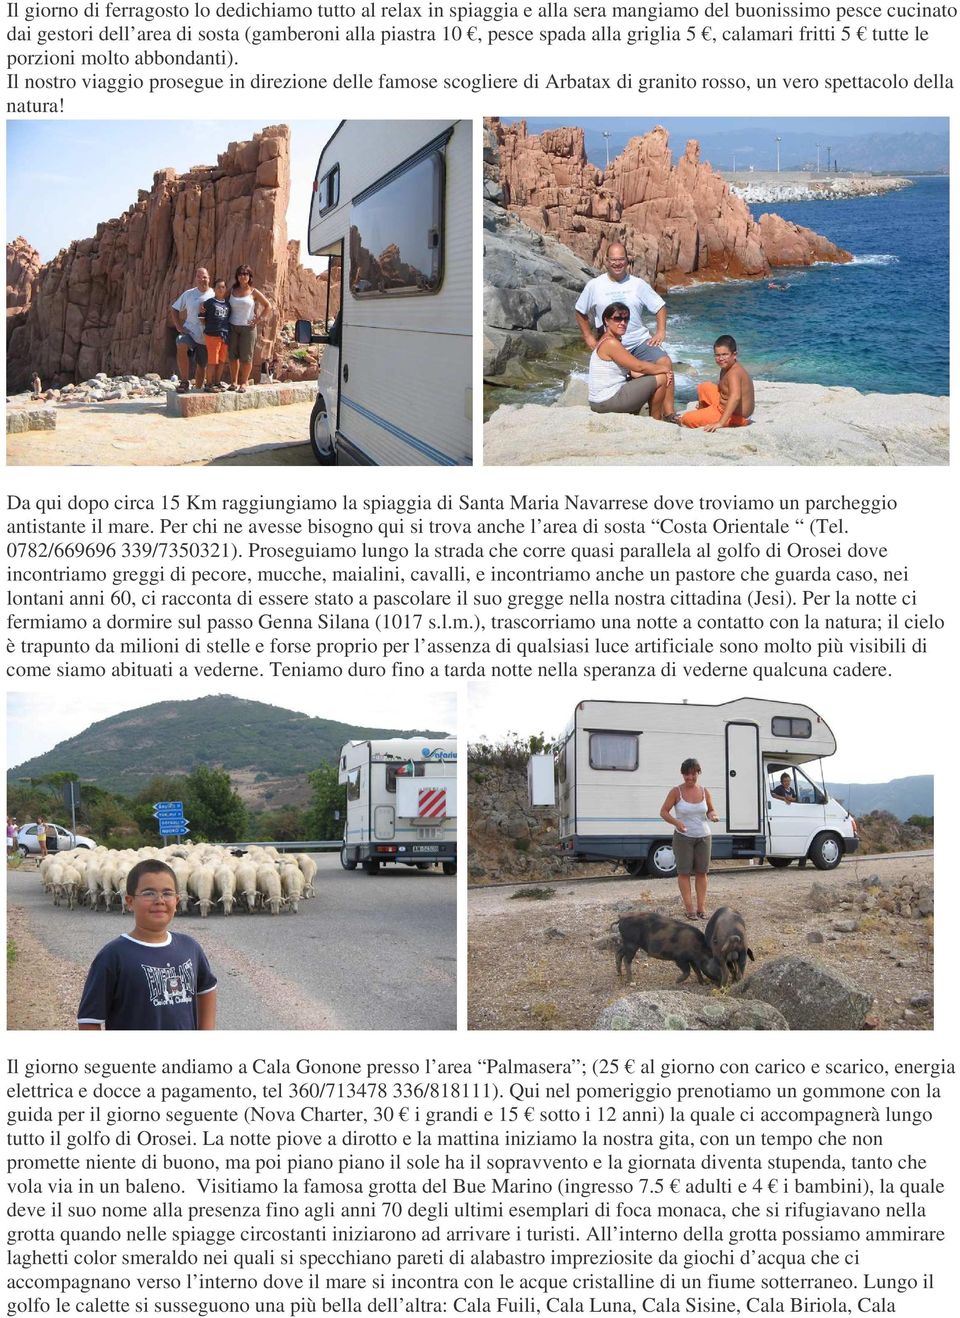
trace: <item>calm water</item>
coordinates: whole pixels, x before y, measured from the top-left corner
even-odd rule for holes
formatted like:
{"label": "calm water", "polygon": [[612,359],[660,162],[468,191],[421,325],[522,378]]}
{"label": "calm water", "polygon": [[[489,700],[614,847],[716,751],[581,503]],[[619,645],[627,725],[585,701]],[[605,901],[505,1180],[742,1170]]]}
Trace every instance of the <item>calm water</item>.
{"label": "calm water", "polygon": [[855,256],[852,264],[775,272],[776,281],[790,284],[786,293],[767,290],[766,281],[709,286],[670,292],[667,346],[676,363],[685,363],[696,370],[677,374],[681,398],[694,397],[696,380],[716,377],[711,344],[720,333],[731,333],[737,339],[740,359],[756,378],[853,386],[860,390],[892,393],[917,392],[940,395],[948,393],[948,180],[922,178],[903,191],[876,198],[752,206],[755,217],[768,209],[826,236]]}

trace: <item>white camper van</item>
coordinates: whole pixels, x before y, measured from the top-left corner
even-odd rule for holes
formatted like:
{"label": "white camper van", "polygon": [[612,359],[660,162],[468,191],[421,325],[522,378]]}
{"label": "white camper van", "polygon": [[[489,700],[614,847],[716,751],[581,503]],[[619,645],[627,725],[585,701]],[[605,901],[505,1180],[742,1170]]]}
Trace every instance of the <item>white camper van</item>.
{"label": "white camper van", "polygon": [[[562,852],[581,861],[619,860],[630,873],[666,876],[676,873],[671,827],[658,814],[670,788],[680,781],[680,763],[690,756],[702,765],[701,783],[710,788],[720,823],[712,825],[714,859],[764,857],[777,868],[809,858],[818,869],[831,869],[858,846],[857,821],[800,767],[836,752],[836,743],[830,728],[814,710],[802,705],[758,699],[741,699],[717,706],[606,701],[581,701],[553,757],[533,756],[528,770],[533,805],[559,805],[559,833]],[[789,775],[790,802],[777,791],[783,774]]]}
{"label": "white camper van", "polygon": [[350,741],[341,750],[338,781],[347,786],[347,813],[341,857],[342,867],[350,871],[361,865],[369,875],[378,872],[381,865],[390,863],[424,868],[441,864],[444,874],[456,873],[456,739],[399,738],[387,740]]}
{"label": "white camper van", "polygon": [[313,187],[308,236],[310,254],[329,257],[328,296],[340,289],[339,312],[331,301],[320,334],[306,321],[297,321],[297,342],[326,344],[309,431],[314,455],[322,465],[343,461],[382,465],[468,465],[472,455],[472,318],[471,125],[469,121],[343,120],[321,154]]}

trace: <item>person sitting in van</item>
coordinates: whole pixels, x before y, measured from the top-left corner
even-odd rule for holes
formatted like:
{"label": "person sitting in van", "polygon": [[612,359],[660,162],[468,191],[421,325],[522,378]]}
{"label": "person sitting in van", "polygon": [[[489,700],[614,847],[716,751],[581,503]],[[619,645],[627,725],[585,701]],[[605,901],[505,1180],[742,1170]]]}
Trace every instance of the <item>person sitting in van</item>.
{"label": "person sitting in van", "polygon": [[788,804],[798,803],[798,798],[791,785],[791,778],[789,774],[785,772],[781,775],[779,784],[773,788],[772,795]]}

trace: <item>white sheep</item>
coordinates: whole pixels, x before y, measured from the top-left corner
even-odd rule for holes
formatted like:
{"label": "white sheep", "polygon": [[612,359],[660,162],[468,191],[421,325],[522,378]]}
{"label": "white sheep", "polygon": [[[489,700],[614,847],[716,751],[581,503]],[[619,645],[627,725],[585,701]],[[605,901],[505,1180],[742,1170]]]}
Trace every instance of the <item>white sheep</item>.
{"label": "white sheep", "polygon": [[197,900],[202,918],[206,918],[214,903],[214,868],[210,865],[203,865],[191,870],[188,879],[188,889]]}
{"label": "white sheep", "polygon": [[280,874],[281,890],[284,901],[294,913],[298,913],[299,902],[304,896],[303,876],[299,866],[291,861],[285,861],[280,866]]}
{"label": "white sheep", "polygon": [[54,905],[59,906],[64,895],[64,886],[63,882],[64,866],[62,862],[53,861],[45,868],[44,879],[44,884],[52,894]]}
{"label": "white sheep", "polygon": [[222,904],[224,915],[231,914],[235,899],[236,881],[236,876],[233,869],[229,865],[221,864],[214,871],[214,888],[218,901]]}
{"label": "white sheep", "polygon": [[88,906],[94,911],[98,908],[101,891],[100,882],[101,866],[98,859],[93,858],[88,861],[84,871],[84,879]]}
{"label": "white sheep", "polygon": [[300,869],[303,877],[303,896],[305,900],[314,897],[314,881],[318,868],[313,858],[305,853],[296,853],[293,858]]}
{"label": "white sheep", "polygon": [[63,893],[67,901],[68,908],[71,909],[76,905],[83,887],[83,878],[76,866],[68,863],[63,866],[61,881]]}
{"label": "white sheep", "polygon": [[282,903],[282,891],[279,871],[273,863],[258,865],[256,873],[257,887],[262,899],[262,905],[268,906],[272,915],[279,914]]}
{"label": "white sheep", "polygon": [[259,896],[257,884],[257,866],[250,861],[241,861],[236,870],[236,888],[238,895],[238,900],[245,900],[249,911],[253,912],[256,908]]}

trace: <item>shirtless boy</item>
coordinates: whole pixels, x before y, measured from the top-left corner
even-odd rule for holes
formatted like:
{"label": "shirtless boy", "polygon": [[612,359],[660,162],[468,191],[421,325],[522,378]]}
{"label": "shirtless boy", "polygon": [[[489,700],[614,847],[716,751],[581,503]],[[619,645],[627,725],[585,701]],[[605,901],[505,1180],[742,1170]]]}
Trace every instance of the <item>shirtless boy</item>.
{"label": "shirtless boy", "polygon": [[714,343],[714,356],[720,371],[718,384],[708,382],[698,385],[698,408],[680,415],[682,426],[713,432],[721,428],[745,426],[754,409],[755,401],[753,383],[747,371],[737,360],[737,343],[731,335],[722,335]]}

